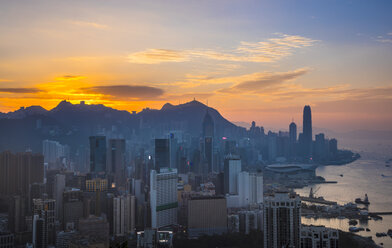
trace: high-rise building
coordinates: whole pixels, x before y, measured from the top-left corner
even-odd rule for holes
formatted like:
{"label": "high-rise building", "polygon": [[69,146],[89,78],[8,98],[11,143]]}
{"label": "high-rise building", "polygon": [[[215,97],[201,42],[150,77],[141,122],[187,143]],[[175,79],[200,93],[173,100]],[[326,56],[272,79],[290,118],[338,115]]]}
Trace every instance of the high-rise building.
{"label": "high-rise building", "polygon": [[113,198],[113,235],[119,236],[123,236],[128,234],[134,232],[135,228],[135,196],[132,196],[129,194],[123,195]]}
{"label": "high-rise building", "polygon": [[151,228],[159,228],[173,225],[177,223],[177,210],[178,206],[177,189],[177,185],[178,177],[176,169],[161,168],[160,173],[154,170],[151,171],[150,176],[150,193],[151,215]]}
{"label": "high-rise building", "polygon": [[10,197],[10,199],[8,211],[8,228],[12,233],[16,233],[25,231],[26,229],[26,224],[25,220],[27,209],[27,205],[26,207],[27,202],[26,198],[18,195],[17,195]]}
{"label": "high-rise building", "polygon": [[56,239],[56,248],[68,248],[71,241],[76,235],[76,233],[75,231],[71,231],[67,232],[62,231],[58,233]]}
{"label": "high-rise building", "polygon": [[242,170],[240,157],[236,155],[228,155],[225,157],[224,166],[224,190],[226,194],[238,194],[238,175],[241,171]]}
{"label": "high-rise building", "polygon": [[106,164],[107,160],[107,152],[106,137],[104,136],[91,136],[89,137],[90,145],[90,172],[93,173],[100,174],[104,174],[107,170]]}
{"label": "high-rise building", "polygon": [[302,147],[303,145],[304,156],[309,159],[312,153],[312,142],[313,138],[312,133],[312,124],[311,109],[309,105],[307,105],[304,107],[303,114],[303,142]]}
{"label": "high-rise building", "polygon": [[56,201],[56,218],[60,220],[62,219],[62,215],[63,211],[62,209],[63,205],[62,203],[63,197],[63,193],[65,189],[65,175],[63,174],[56,174],[55,176],[54,185],[53,196]]}
{"label": "high-rise building", "polygon": [[213,138],[211,137],[204,137],[204,147],[203,145],[204,150],[203,153],[207,168],[206,168],[208,173],[213,172],[214,168],[213,167],[213,153],[214,155],[213,148]]}
{"label": "high-rise building", "polygon": [[34,215],[33,218],[33,234],[32,239],[34,248],[47,248],[48,246],[48,230],[47,215],[45,210],[42,210],[42,213],[39,215]]}
{"label": "high-rise building", "polygon": [[7,196],[21,195],[22,196],[28,196],[31,184],[36,183],[43,183],[44,179],[44,159],[42,155],[38,154],[33,154],[29,152],[25,153],[17,153],[15,154],[8,151],[0,153],[0,195]]}
{"label": "high-rise building", "polygon": [[289,126],[289,131],[290,143],[296,143],[297,139],[297,125],[293,122],[291,122]]}
{"label": "high-rise building", "polygon": [[214,122],[209,112],[207,107],[206,113],[203,120],[202,125],[202,136],[205,137],[214,137]]}
{"label": "high-rise building", "polygon": [[170,148],[169,139],[155,139],[155,169],[159,171],[159,169],[164,168],[169,168],[170,166]]}
{"label": "high-rise building", "polygon": [[339,231],[335,229],[327,228],[323,226],[302,226],[301,229],[301,248],[338,248],[339,246]]}
{"label": "high-rise building", "polygon": [[124,139],[111,139],[109,140],[108,161],[108,173],[110,173],[113,177],[113,182],[114,180],[116,186],[124,186],[125,184],[125,170],[126,166],[125,151],[126,147]]}
{"label": "high-rise building", "polygon": [[246,207],[250,205],[263,203],[263,177],[262,173],[258,173],[240,172],[238,175],[238,186],[239,206],[242,207]]}
{"label": "high-rise building", "polygon": [[264,248],[277,248],[286,247],[295,248],[300,247],[300,238],[301,216],[301,201],[298,195],[286,192],[277,192],[264,198]]}
{"label": "high-rise building", "polygon": [[198,237],[202,235],[206,235],[221,234],[227,232],[227,210],[226,199],[222,196],[197,196],[191,197],[188,201],[188,233],[189,237]]}

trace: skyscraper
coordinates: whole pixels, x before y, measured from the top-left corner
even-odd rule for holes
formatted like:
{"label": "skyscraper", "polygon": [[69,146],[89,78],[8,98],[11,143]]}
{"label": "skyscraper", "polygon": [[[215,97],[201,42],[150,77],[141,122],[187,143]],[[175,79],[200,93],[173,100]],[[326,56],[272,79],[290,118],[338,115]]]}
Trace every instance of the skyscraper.
{"label": "skyscraper", "polygon": [[301,201],[298,195],[286,192],[277,192],[264,198],[264,248],[275,248],[288,247],[293,248],[300,247],[300,237],[301,215]]}
{"label": "skyscraper", "polygon": [[304,155],[307,159],[308,158],[311,156],[312,152],[312,128],[312,124],[311,109],[309,105],[307,105],[304,107],[303,114],[303,147]]}
{"label": "skyscraper", "polygon": [[169,168],[170,166],[170,148],[169,139],[155,139],[155,169],[159,171],[160,168]]}
{"label": "skyscraper", "polygon": [[125,179],[124,174],[126,165],[125,156],[125,147],[126,147],[124,139],[111,139],[109,140],[108,161],[108,171],[113,177],[114,183],[115,181],[116,186],[123,185],[125,184]]}
{"label": "skyscraper", "polygon": [[159,228],[174,225],[172,224],[177,224],[177,209],[178,205],[177,192],[177,169],[161,168],[160,173],[154,170],[151,171],[150,176],[150,193],[151,215],[151,228]]}
{"label": "skyscraper", "polygon": [[261,173],[251,173],[247,172],[243,171],[245,172],[240,172],[238,175],[238,186],[239,206],[242,207],[246,207],[252,204],[258,204],[263,203],[263,174]]}
{"label": "skyscraper", "polygon": [[208,111],[208,109],[207,107],[206,113],[203,120],[202,125],[202,136],[205,137],[214,137],[214,122],[211,116]]}
{"label": "skyscraper", "polygon": [[229,155],[225,157],[224,166],[224,192],[227,194],[238,194],[238,175],[241,171],[242,170],[240,157],[235,155]]}
{"label": "skyscraper", "polygon": [[132,196],[129,194],[123,195],[113,198],[113,234],[117,236],[123,236],[128,234],[134,231],[135,227],[135,196]]}
{"label": "skyscraper", "polygon": [[90,136],[89,140],[90,142],[90,172],[100,174],[104,174],[106,171],[106,161],[107,157],[106,138],[105,136]]}
{"label": "skyscraper", "polygon": [[296,143],[297,139],[297,125],[293,122],[291,122],[289,126],[289,131],[290,143]]}

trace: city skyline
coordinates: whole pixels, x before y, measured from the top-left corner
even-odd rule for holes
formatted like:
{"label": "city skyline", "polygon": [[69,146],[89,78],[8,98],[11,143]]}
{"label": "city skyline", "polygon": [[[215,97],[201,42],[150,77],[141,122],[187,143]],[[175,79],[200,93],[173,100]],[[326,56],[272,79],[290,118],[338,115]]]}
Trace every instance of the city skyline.
{"label": "city skyline", "polygon": [[75,103],[83,100],[90,104],[103,104],[120,110],[139,111],[146,107],[159,108],[167,102],[173,104],[184,103],[195,98],[216,108],[229,120],[235,122],[250,122],[254,120],[266,127],[286,127],[292,118],[298,123],[301,118],[300,108],[304,105],[311,105],[316,114],[314,125],[340,131],[363,129],[374,130],[391,130],[392,118],[388,111],[392,108],[390,73],[392,32],[389,2],[344,1],[325,3],[310,3],[306,1],[298,1],[294,4],[283,1],[270,2],[262,1],[224,1],[183,3],[178,1],[141,3],[131,1],[55,3],[43,0],[32,3],[9,1],[2,2],[0,22],[0,31],[6,35],[0,42],[0,112],[14,111],[22,106],[40,105],[47,109],[54,108],[63,98]]}

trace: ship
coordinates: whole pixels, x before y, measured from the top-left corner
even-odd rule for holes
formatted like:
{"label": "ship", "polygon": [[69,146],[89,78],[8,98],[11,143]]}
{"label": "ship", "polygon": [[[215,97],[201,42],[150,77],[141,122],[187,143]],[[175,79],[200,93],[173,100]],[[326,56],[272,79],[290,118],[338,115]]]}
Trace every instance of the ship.
{"label": "ship", "polygon": [[359,204],[368,205],[371,203],[369,202],[367,194],[365,194],[365,198],[362,200],[361,198],[357,198],[355,199],[355,203]]}

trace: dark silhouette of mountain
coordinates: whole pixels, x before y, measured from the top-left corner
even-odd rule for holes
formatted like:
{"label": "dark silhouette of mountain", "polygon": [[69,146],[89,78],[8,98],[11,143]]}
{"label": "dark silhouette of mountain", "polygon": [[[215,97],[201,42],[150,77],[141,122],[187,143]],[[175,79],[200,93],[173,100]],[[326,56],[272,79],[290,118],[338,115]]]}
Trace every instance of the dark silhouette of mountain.
{"label": "dark silhouette of mountain", "polygon": [[28,116],[35,115],[43,115],[47,113],[47,110],[43,108],[40,106],[32,106],[28,107],[22,107],[19,109],[15,111],[7,113],[1,113],[0,111],[0,119],[6,118],[9,119],[22,119]]}
{"label": "dark silhouette of mountain", "polygon": [[216,137],[235,135],[243,131],[244,129],[236,126],[224,118],[218,111],[203,104],[195,100],[184,104],[174,105],[167,103],[159,110],[147,108],[136,114],[118,110],[102,105],[73,104],[64,100],[54,108],[48,111],[39,106],[34,106],[23,108],[13,112],[5,113],[0,113],[0,150],[8,149],[18,151],[23,151],[29,148],[36,152],[41,152],[42,148],[42,140],[47,139],[56,140],[64,144],[68,144],[73,150],[80,146],[87,146],[89,136],[105,133],[109,133],[114,137],[121,137],[129,139],[137,135],[142,135],[146,139],[151,139],[162,135],[174,130],[181,130],[187,132],[196,137],[201,134],[202,121],[208,107],[210,114],[214,120],[216,133]]}

